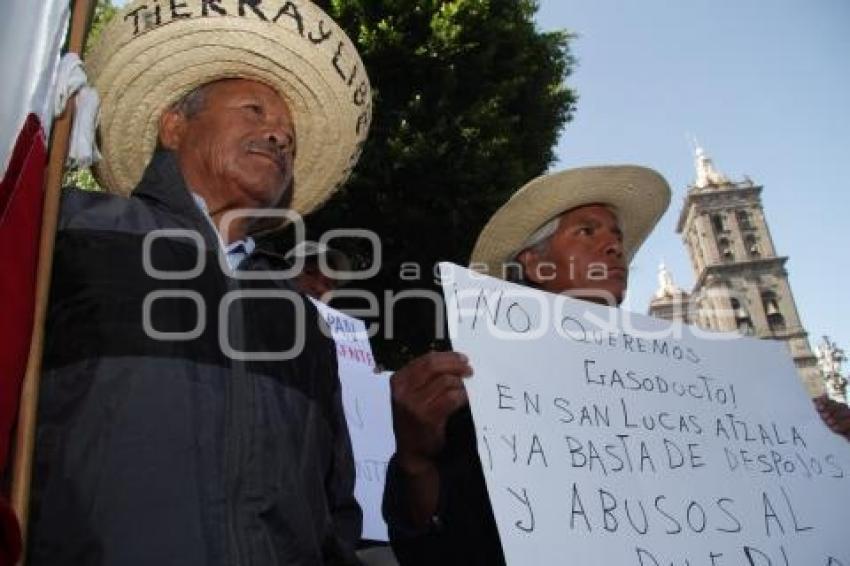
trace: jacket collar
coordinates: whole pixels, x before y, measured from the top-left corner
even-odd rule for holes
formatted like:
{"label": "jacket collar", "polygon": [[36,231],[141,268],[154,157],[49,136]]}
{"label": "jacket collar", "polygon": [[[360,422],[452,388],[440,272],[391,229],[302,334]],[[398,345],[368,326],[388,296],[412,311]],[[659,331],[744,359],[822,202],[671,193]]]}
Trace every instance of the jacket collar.
{"label": "jacket collar", "polygon": [[148,201],[153,201],[176,215],[189,221],[190,225],[202,235],[207,245],[212,249],[218,249],[220,245],[218,236],[199,208],[190,191],[181,172],[176,154],[170,150],[162,149],[156,149],[139,183],[132,193],[132,197]]}
{"label": "jacket collar", "polygon": [[169,150],[157,149],[154,153],[139,183],[132,193],[135,197],[156,201],[176,212],[196,211],[197,207],[187,186],[179,166],[176,154]]}

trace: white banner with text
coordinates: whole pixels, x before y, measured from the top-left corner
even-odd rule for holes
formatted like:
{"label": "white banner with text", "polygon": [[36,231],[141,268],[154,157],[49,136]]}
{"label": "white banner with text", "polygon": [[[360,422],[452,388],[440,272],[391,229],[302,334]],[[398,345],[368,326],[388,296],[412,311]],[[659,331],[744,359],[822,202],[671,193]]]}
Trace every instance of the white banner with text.
{"label": "white banner with text", "polygon": [[381,507],[388,462],[395,450],[390,400],[389,373],[375,374],[375,365],[365,323],[318,302],[314,301],[327,325],[336,344],[339,376],[341,381],[343,405],[353,449],[356,468],[355,496],[363,511],[363,524],[362,539],[388,542],[387,526],[382,517]]}
{"label": "white banner with text", "polygon": [[508,565],[549,564],[639,566],[850,566],[850,443],[825,428],[804,390],[784,344],[707,331],[534,290],[483,276],[451,264],[440,264],[453,349],[468,355],[475,374],[466,383],[474,418],[480,457]]}

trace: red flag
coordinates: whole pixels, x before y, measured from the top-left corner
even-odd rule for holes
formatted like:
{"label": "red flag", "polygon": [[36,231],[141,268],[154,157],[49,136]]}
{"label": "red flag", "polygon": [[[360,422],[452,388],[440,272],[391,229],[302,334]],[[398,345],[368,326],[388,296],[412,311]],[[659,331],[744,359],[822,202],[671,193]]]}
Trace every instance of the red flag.
{"label": "red flag", "polygon": [[[0,251],[0,475],[5,476],[9,462],[11,436],[17,419],[21,382],[25,373],[33,324],[37,261],[44,190],[43,185],[46,163],[46,139],[51,123],[55,74],[69,19],[69,0],[52,0],[36,2],[29,0],[4,0],[0,6],[0,50],[5,54],[0,60],[0,100],[4,101],[0,120]],[[5,493],[0,491],[0,566],[15,563],[21,551],[20,530]]]}
{"label": "red flag", "polygon": [[9,450],[9,441],[14,422],[21,379],[25,370],[32,328],[37,256],[43,198],[43,179],[46,162],[46,151],[44,133],[37,117],[30,113],[19,136],[11,159],[0,186],[0,265],[7,267],[0,278],[0,297],[4,298],[4,313],[0,320],[0,376],[5,377],[0,383],[0,467],[5,468]]}
{"label": "red flag", "polygon": [[[6,470],[11,434],[16,420],[21,381],[25,371],[32,330],[36,275],[36,267],[43,197],[43,180],[46,162],[46,151],[44,133],[37,117],[30,113],[18,138],[10,162],[0,186],[0,265],[6,266],[0,276],[0,297],[4,298],[3,315],[0,319],[0,469]],[[0,564],[13,564],[20,552],[20,533],[15,516],[4,497],[0,496],[0,526],[3,536],[0,546]]]}

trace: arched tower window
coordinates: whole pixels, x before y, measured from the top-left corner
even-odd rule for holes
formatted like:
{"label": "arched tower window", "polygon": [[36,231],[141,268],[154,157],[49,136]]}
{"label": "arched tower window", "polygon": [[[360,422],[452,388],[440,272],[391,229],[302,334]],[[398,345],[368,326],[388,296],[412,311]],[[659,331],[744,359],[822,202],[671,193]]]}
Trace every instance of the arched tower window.
{"label": "arched tower window", "polygon": [[752,335],[754,332],[754,327],[750,316],[746,309],[743,307],[738,299],[732,298],[730,302],[734,315],[738,331],[745,335]]}
{"label": "arched tower window", "polygon": [[764,291],[761,296],[764,308],[770,330],[774,332],[782,331],[786,329],[786,323],[784,317],[780,311],[778,299],[775,293],[771,291]]}
{"label": "arched tower window", "polygon": [[711,221],[715,232],[719,234],[726,231],[726,228],[723,216],[721,213],[711,214]]}
{"label": "arched tower window", "polygon": [[761,257],[760,246],[759,248],[758,238],[753,234],[748,234],[745,238],[745,247],[749,256],[752,258],[757,258]]}
{"label": "arched tower window", "polygon": [[718,241],[718,247],[720,255],[722,261],[727,262],[731,262],[735,260],[734,254],[731,243],[727,237],[721,237]]}
{"label": "arched tower window", "polygon": [[752,220],[752,216],[749,211],[745,210],[738,210],[736,213],[738,223],[741,230],[753,230],[754,226]]}

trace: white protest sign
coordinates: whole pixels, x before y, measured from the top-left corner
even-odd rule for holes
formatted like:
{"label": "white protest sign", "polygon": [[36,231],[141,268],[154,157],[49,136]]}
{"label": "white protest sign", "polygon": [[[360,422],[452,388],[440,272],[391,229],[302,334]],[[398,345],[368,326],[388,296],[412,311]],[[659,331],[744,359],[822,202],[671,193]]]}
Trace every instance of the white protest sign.
{"label": "white protest sign", "polygon": [[850,566],[850,443],[829,431],[816,414],[782,343],[712,333],[538,291],[482,276],[450,264],[440,264],[451,336],[455,350],[468,355],[475,374],[466,384],[476,427],[479,451],[507,562],[511,565],[548,564],[635,566]]}
{"label": "white protest sign", "polygon": [[376,374],[374,361],[365,324],[358,320],[314,300],[321,315],[329,326],[333,338],[336,343],[339,373],[342,389],[343,404],[352,444],[356,468],[355,496],[363,511],[363,525],[362,538],[370,540],[388,541],[387,527],[382,516],[381,507],[388,462],[395,450],[395,443],[392,424],[389,383],[389,374]]}

